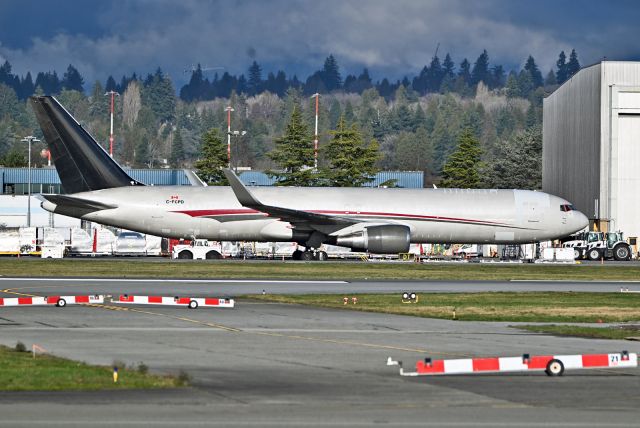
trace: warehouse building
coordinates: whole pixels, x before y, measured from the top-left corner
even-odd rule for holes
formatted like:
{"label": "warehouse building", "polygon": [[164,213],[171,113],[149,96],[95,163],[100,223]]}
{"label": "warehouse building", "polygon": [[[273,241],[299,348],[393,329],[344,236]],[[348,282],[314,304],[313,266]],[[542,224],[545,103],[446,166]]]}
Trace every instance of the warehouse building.
{"label": "warehouse building", "polygon": [[575,207],[590,218],[592,227],[604,231],[623,231],[629,238],[640,237],[640,62],[604,61],[581,70],[545,99],[543,105],[543,190],[571,201]]}

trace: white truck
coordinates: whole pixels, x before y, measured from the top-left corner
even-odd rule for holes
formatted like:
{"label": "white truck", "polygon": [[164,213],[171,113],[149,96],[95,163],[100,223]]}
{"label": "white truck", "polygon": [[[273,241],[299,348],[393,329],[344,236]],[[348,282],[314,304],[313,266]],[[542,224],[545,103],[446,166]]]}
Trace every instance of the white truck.
{"label": "white truck", "polygon": [[197,239],[188,244],[179,244],[172,247],[172,259],[190,259],[194,260],[217,259],[222,259],[222,250],[220,244],[213,245],[207,240],[201,239]]}

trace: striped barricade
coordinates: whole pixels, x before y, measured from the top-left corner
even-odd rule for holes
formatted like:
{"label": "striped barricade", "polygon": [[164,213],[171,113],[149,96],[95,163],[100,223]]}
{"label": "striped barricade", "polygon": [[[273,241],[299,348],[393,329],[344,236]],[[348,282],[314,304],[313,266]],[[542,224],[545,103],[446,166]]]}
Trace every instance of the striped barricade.
{"label": "striped barricade", "polygon": [[4,298],[0,297],[0,307],[5,306],[33,306],[54,305],[59,307],[63,307],[69,304],[99,304],[104,302],[104,295],[85,295],[83,296],[43,296],[45,297],[38,296],[28,297]]}
{"label": "striped barricade", "polygon": [[428,358],[417,362],[415,372],[405,372],[402,367],[402,362],[395,361],[389,358],[386,365],[400,365],[400,374],[404,376],[439,375],[462,374],[522,372],[543,371],[550,376],[562,375],[566,369],[620,368],[638,367],[638,354],[622,351],[622,353],[532,356],[525,354],[520,357],[507,357],[435,360]]}
{"label": "striped barricade", "polygon": [[198,297],[187,297],[151,296],[147,296],[129,295],[125,294],[112,298],[112,303],[132,304],[151,305],[185,306],[191,309],[195,309],[199,307],[228,308],[233,308],[235,305],[234,299],[228,298],[212,298],[206,297],[202,298]]}

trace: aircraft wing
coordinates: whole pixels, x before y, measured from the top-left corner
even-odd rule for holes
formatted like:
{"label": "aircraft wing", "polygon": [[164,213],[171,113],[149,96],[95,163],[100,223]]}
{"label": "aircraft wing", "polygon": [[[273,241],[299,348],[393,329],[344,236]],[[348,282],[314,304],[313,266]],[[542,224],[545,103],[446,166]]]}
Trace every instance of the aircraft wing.
{"label": "aircraft wing", "polygon": [[268,205],[266,205],[259,201],[230,169],[223,169],[224,173],[229,182],[236,197],[242,206],[256,210],[290,223],[296,227],[303,229],[318,229],[313,226],[336,226],[336,230],[362,222],[362,220],[348,217],[349,216],[329,215],[321,214],[313,212]]}

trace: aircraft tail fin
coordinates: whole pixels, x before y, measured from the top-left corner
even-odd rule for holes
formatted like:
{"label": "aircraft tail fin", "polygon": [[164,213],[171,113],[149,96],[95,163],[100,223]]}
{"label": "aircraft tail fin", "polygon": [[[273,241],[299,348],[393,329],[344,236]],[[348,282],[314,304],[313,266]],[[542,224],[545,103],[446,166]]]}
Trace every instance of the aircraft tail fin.
{"label": "aircraft tail fin", "polygon": [[33,96],[30,100],[36,116],[43,133],[62,184],[65,193],[74,193],[143,184],[131,178],[109,155],[96,141],[53,96]]}

